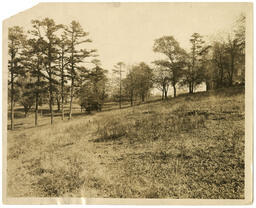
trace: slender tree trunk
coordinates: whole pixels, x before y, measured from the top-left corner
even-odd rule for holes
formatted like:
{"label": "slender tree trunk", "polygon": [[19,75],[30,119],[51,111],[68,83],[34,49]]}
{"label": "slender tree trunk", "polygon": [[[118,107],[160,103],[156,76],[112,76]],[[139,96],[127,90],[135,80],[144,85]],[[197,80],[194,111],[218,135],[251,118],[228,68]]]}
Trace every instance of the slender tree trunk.
{"label": "slender tree trunk", "polygon": [[62,95],[61,107],[62,115],[62,120],[64,120],[64,96]]}
{"label": "slender tree trunk", "polygon": [[62,59],[61,59],[62,61],[61,66],[62,64],[61,69],[61,80],[62,78],[61,83],[61,106],[62,116],[62,120],[64,120],[64,64],[63,57],[64,59],[63,55],[64,57],[64,52],[62,52]]}
{"label": "slender tree trunk", "polygon": [[133,91],[131,91],[130,102],[131,106],[133,106]]}
{"label": "slender tree trunk", "polygon": [[174,97],[176,97],[176,85],[174,83],[173,87],[174,93]]}
{"label": "slender tree trunk", "polygon": [[169,86],[168,83],[165,87],[165,98],[167,101],[168,97],[168,92]]}
{"label": "slender tree trunk", "polygon": [[51,126],[53,123],[53,106],[52,108],[53,102],[53,94],[52,77],[53,79],[52,75],[51,60],[52,62],[51,46],[51,42],[48,48],[48,67],[49,73],[48,71],[49,77],[49,92],[50,96],[49,103],[50,110],[51,122]]}
{"label": "slender tree trunk", "polygon": [[38,92],[36,92],[36,97],[35,110],[35,126],[37,126],[38,122]]}
{"label": "slender tree trunk", "polygon": [[189,93],[192,94],[193,92],[193,82],[190,81],[189,84]]}
{"label": "slender tree trunk", "polygon": [[51,105],[50,100],[50,91],[49,94],[49,104],[48,102],[49,106],[49,110],[51,107],[50,103]]}
{"label": "slender tree trunk", "polygon": [[53,109],[52,102],[53,104],[52,93],[52,85],[50,88],[50,108],[51,120],[51,124],[53,124]]}
{"label": "slender tree trunk", "polygon": [[164,97],[166,101],[168,97],[167,92],[168,94],[168,92],[166,87],[165,86],[164,93]]}
{"label": "slender tree trunk", "polygon": [[50,89],[50,108],[51,120],[51,124],[53,124],[53,106],[52,108],[53,100],[53,91],[52,86],[52,82],[51,78],[52,80],[51,74],[51,72],[49,77],[50,79],[50,87],[49,85]]}
{"label": "slender tree trunk", "polygon": [[145,98],[144,92],[141,97],[142,98],[142,102],[144,102]]}
{"label": "slender tree trunk", "polygon": [[[14,75],[12,71],[11,74],[11,130],[14,130]],[[11,70],[13,70],[13,64],[11,61]]]}
{"label": "slender tree trunk", "polygon": [[56,98],[57,106],[58,110],[57,108],[58,112],[60,112],[60,108],[61,110],[60,105],[60,99],[58,98]]}
{"label": "slender tree trunk", "polygon": [[162,100],[166,99],[165,98],[165,92],[166,88],[164,83],[162,86]]}
{"label": "slender tree trunk", "polygon": [[210,89],[210,84],[207,80],[205,83],[206,83],[206,91],[209,91]]}
{"label": "slender tree trunk", "polygon": [[25,116],[26,119],[27,117],[27,115],[29,110],[25,108],[24,110]]}
{"label": "slender tree trunk", "polygon": [[69,116],[69,120],[71,120],[72,116],[72,109],[73,95],[74,79],[74,75],[75,77],[74,72],[74,41],[73,32],[72,34],[72,44],[71,49],[72,47],[71,58],[71,82],[70,97],[70,103]]}
{"label": "slender tree trunk", "polygon": [[64,96],[62,91],[61,102],[61,119],[64,120],[64,115],[65,117],[64,112]]}
{"label": "slender tree trunk", "polygon": [[69,120],[71,120],[72,116],[72,108],[73,96],[73,92],[74,78],[72,77],[71,85],[70,94],[70,103],[69,116]]}
{"label": "slender tree trunk", "polygon": [[122,78],[121,73],[121,64],[120,67],[120,99],[119,106],[121,110],[122,95],[121,81]]}
{"label": "slender tree trunk", "polygon": [[223,71],[224,71],[222,67],[221,68],[221,73],[220,82],[220,86],[223,87]]}
{"label": "slender tree trunk", "polygon": [[231,70],[229,80],[229,86],[232,86],[233,82],[234,67],[234,56],[232,53],[231,58]]}
{"label": "slender tree trunk", "polygon": [[38,69],[37,74],[38,72],[37,77],[37,84],[36,95],[35,110],[35,126],[37,126],[38,122],[38,109],[39,95],[39,91],[38,93],[40,80],[39,70],[39,66],[38,65]]}

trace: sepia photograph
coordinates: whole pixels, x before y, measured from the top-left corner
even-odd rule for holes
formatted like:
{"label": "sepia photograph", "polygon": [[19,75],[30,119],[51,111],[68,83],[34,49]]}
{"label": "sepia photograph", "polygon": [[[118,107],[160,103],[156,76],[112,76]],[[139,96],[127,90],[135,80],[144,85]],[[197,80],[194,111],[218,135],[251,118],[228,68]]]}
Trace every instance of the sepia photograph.
{"label": "sepia photograph", "polygon": [[21,12],[3,21],[3,61],[2,72],[3,94],[2,108],[3,154],[3,199],[5,204],[85,204],[195,204],[251,204],[253,184],[252,175],[253,133],[253,18],[253,3],[169,3],[86,3],[41,3],[27,10]]}

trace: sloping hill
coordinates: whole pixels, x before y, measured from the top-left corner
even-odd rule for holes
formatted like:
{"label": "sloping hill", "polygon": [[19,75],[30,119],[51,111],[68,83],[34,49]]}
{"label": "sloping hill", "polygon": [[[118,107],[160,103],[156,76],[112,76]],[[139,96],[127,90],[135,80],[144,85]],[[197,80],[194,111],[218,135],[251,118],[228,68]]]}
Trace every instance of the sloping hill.
{"label": "sloping hill", "polygon": [[178,198],[239,199],[244,198],[244,109],[244,88],[231,88],[223,90],[199,93],[192,95],[183,95],[165,102],[157,102],[120,110],[98,113],[94,115],[76,119],[70,122],[58,123],[53,126],[46,126],[24,130],[8,132],[8,196],[17,197],[47,197],[54,196],[140,198]]}

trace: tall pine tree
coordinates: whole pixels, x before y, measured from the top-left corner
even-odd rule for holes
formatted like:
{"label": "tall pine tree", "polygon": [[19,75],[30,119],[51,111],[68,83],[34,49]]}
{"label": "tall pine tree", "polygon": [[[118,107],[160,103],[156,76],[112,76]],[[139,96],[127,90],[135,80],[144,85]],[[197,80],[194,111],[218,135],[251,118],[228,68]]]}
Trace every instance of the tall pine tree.
{"label": "tall pine tree", "polygon": [[24,67],[22,66],[20,57],[23,50],[23,44],[25,40],[25,36],[23,32],[23,28],[18,26],[15,26],[8,29],[8,51],[9,57],[10,57],[8,62],[9,76],[9,80],[8,85],[10,85],[10,89],[11,111],[11,130],[14,130],[14,109],[15,83],[16,79],[21,75],[25,75]]}
{"label": "tall pine tree", "polygon": [[54,86],[57,82],[56,79],[57,67],[57,63],[56,63],[58,58],[57,54],[58,54],[57,46],[59,42],[59,39],[56,34],[59,29],[63,28],[63,26],[59,24],[56,24],[54,20],[52,19],[46,18],[42,20],[33,20],[32,22],[33,26],[37,31],[38,32],[34,34],[39,37],[37,38],[42,38],[42,42],[44,50],[43,51],[44,57],[43,61],[44,71],[46,73],[43,73],[48,81],[49,99],[49,105],[51,117],[51,124],[53,124],[53,96]]}
{"label": "tall pine tree", "polygon": [[70,100],[69,115],[69,119],[73,118],[72,117],[72,106],[74,94],[74,90],[76,85],[76,80],[77,82],[79,80],[80,72],[81,74],[84,68],[81,64],[85,58],[90,57],[95,51],[96,50],[91,50],[81,49],[84,43],[92,42],[91,40],[86,37],[90,34],[89,33],[84,31],[80,24],[76,21],[72,21],[70,25],[65,29],[69,42],[69,46],[70,62],[68,69],[68,75],[70,79]]}

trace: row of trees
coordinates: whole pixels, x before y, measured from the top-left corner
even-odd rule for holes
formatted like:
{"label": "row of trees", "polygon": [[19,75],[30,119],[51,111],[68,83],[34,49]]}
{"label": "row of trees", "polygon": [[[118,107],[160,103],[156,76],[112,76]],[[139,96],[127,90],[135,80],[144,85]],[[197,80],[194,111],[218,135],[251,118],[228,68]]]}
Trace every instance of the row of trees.
{"label": "row of trees", "polygon": [[166,99],[168,90],[170,84],[173,88],[175,98],[177,85],[182,86],[187,86],[189,93],[193,93],[198,85],[205,82],[207,90],[230,86],[237,82],[243,84],[245,80],[245,16],[241,15],[239,19],[236,21],[236,25],[232,33],[228,34],[227,38],[222,37],[220,40],[216,40],[209,44],[206,44],[201,35],[197,33],[192,34],[190,41],[191,46],[190,51],[186,51],[182,48],[180,46],[173,36],[164,36],[156,40],[153,47],[154,51],[165,55],[166,59],[158,60],[154,61],[154,76],[155,86],[162,91],[162,97]]}
{"label": "row of trees", "polygon": [[[14,129],[14,103],[18,101],[24,106],[25,114],[30,109],[32,105],[35,105],[35,125],[38,125],[38,106],[48,101],[51,120],[52,125],[54,116],[53,109],[54,99],[58,103],[58,108],[62,113],[62,119],[64,119],[64,103],[69,101],[69,119],[72,118],[72,107],[74,96],[82,97],[82,89],[87,85],[89,86],[94,85],[94,91],[100,81],[103,86],[106,81],[106,71],[100,68],[100,61],[91,61],[96,55],[96,49],[88,49],[87,43],[93,42],[88,37],[89,33],[84,31],[78,21],[73,21],[68,25],[56,24],[53,19],[46,18],[42,20],[32,20],[32,29],[26,32],[22,27],[16,26],[9,28],[8,34],[9,62],[8,60],[9,78],[9,95],[11,106],[11,129]],[[88,66],[84,65],[89,62]],[[92,64],[94,67],[90,67]]]}
{"label": "row of trees", "polygon": [[189,93],[193,93],[199,85],[204,84],[206,85],[206,90],[232,86],[234,84],[238,83],[243,85],[245,80],[245,16],[241,15],[236,21],[232,32],[223,37],[208,43],[204,40],[203,36],[198,33],[192,34],[190,40],[190,50],[188,51],[182,48],[176,39],[172,36],[164,36],[155,40],[153,47],[154,52],[162,54],[164,58],[159,60],[155,60],[150,67],[146,64],[142,62],[134,66],[128,67],[128,73],[126,77],[122,79],[122,72],[121,68],[124,68],[124,64],[120,62],[116,66],[114,72],[118,73],[119,92],[116,92],[116,97],[118,97],[121,109],[121,99],[130,100],[132,106],[133,104],[134,98],[141,98],[142,103],[146,96],[150,94],[150,89],[155,88],[159,89],[162,93],[162,99],[167,99],[169,87],[173,87],[173,95],[176,97],[178,87],[187,87]]}
{"label": "row of trees", "polygon": [[[88,49],[88,44],[92,42],[88,37],[89,33],[85,31],[77,21],[73,21],[68,25],[56,24],[53,19],[46,18],[42,20],[32,20],[32,29],[26,32],[22,28],[17,26],[9,28],[9,60],[8,64],[9,72],[9,96],[11,107],[11,129],[14,129],[14,103],[18,102],[23,105],[25,114],[34,106],[35,112],[35,125],[38,125],[38,110],[40,105],[48,103],[51,121],[52,125],[54,116],[53,106],[55,102],[64,120],[64,104],[69,103],[68,118],[71,119],[74,99],[84,108],[88,111],[93,110],[100,110],[112,87],[107,77],[107,70],[101,67],[100,61],[96,59],[96,49]],[[143,103],[150,94],[152,88],[156,88],[162,91],[162,99],[167,99],[169,87],[173,87],[173,95],[176,97],[178,87],[187,87],[189,93],[193,93],[200,84],[205,83],[207,90],[231,86],[237,82],[244,84],[245,70],[245,16],[241,14],[232,32],[225,37],[207,43],[201,35],[197,33],[192,34],[190,41],[190,49],[187,51],[181,47],[177,40],[172,36],[164,36],[155,40],[153,47],[154,52],[162,54],[165,58],[154,61],[150,66],[143,62],[127,67],[122,61],[116,64],[113,71],[117,78],[112,94],[114,100],[118,101],[121,109],[123,100],[129,101],[132,106],[138,97]],[[125,67],[126,71],[125,77],[123,74]]]}
{"label": "row of trees", "polygon": [[[138,63],[131,66],[127,66],[122,62],[118,62],[114,67],[113,71],[112,84],[112,93],[108,93],[112,95],[112,100],[119,102],[119,109],[122,105],[122,101],[129,101],[132,107],[135,101],[139,99],[143,103],[150,94],[151,90],[154,86],[153,76],[154,78],[153,70],[150,66],[143,62]],[[123,72],[126,72],[124,76]]]}

